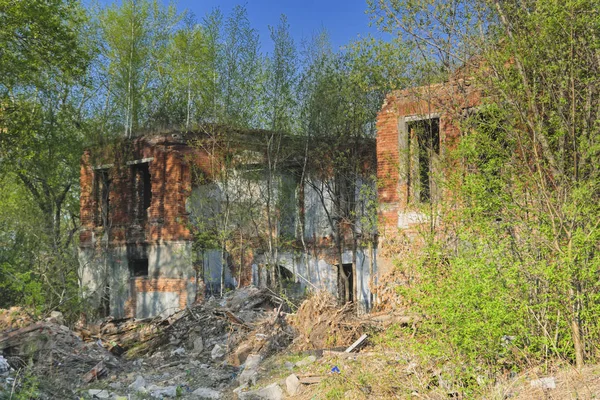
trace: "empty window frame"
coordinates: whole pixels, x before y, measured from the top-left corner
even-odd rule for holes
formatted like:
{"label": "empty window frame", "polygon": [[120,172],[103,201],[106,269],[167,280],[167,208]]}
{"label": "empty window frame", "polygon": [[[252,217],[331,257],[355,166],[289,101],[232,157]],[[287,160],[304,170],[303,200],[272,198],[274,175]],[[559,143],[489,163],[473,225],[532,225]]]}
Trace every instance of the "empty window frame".
{"label": "empty window frame", "polygon": [[148,262],[148,258],[140,258],[138,259],[130,259],[129,261],[130,277],[147,277],[149,272]]}
{"label": "empty window frame", "polygon": [[108,167],[94,170],[94,186],[93,188],[95,200],[95,207],[94,218],[96,226],[108,227],[110,211],[110,191],[111,181]]}
{"label": "empty window frame", "polygon": [[407,154],[406,161],[405,173],[407,185],[407,196],[408,202],[419,203],[428,203],[435,199],[437,195],[437,186],[433,178],[435,172],[439,169],[440,147],[440,131],[439,116],[427,118],[411,117],[405,119],[406,150]]}
{"label": "empty window frame", "polygon": [[131,165],[132,185],[132,209],[133,207],[132,214],[136,221],[145,221],[147,218],[147,210],[151,204],[152,191],[151,184],[151,177],[149,169],[149,163],[145,162]]}

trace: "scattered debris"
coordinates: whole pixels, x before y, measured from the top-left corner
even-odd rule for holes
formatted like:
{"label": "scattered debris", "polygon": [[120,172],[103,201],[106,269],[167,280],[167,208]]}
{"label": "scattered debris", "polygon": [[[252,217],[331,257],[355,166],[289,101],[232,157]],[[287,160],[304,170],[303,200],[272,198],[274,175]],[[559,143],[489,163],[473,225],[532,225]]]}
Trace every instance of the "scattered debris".
{"label": "scattered debris", "polygon": [[540,379],[532,380],[530,384],[532,388],[537,388],[545,390],[552,389],[556,389],[556,385],[555,378],[553,377],[545,377]]}
{"label": "scattered debris", "polygon": [[252,355],[248,356],[243,370],[238,379],[241,388],[255,385],[258,377],[258,367],[263,358],[259,355]]}
{"label": "scattered debris", "polygon": [[221,392],[208,388],[200,387],[202,388],[198,388],[191,393],[198,398],[203,399],[219,399],[222,397]]}
{"label": "scattered debris", "polygon": [[[316,384],[320,383],[323,379],[325,377],[319,376],[307,376],[299,378],[300,382],[301,383],[307,385]],[[338,372],[339,374],[339,370],[338,368]]]}
{"label": "scattered debris", "polygon": [[88,392],[92,399],[108,399],[111,397],[109,392],[107,390],[95,389],[89,389]]}
{"label": "scattered debris", "polygon": [[215,360],[222,358],[226,353],[226,349],[219,345],[220,344],[215,344],[211,352],[211,357],[214,361]]}
{"label": "scattered debris", "polygon": [[93,367],[89,372],[84,375],[82,379],[84,383],[89,383],[98,378],[106,374],[107,372],[103,361],[101,361]]}
{"label": "scattered debris", "polygon": [[[15,320],[3,325],[7,327],[0,335],[0,375],[5,374],[7,378],[0,379],[0,398],[5,390],[12,390],[5,382],[15,379],[17,370],[27,366],[31,374],[41,377],[38,390],[42,394],[41,399],[68,398],[109,398],[124,398],[143,395],[147,398],[164,398],[217,399],[230,396],[244,374],[247,384],[255,384],[259,374],[258,365],[262,359],[288,347],[294,335],[293,329],[279,315],[287,310],[280,299],[269,291],[250,286],[229,293],[219,300],[211,299],[189,307],[169,316],[138,320],[131,318],[116,319],[112,318],[72,330],[61,324],[61,314],[52,314],[45,320],[36,322],[26,319],[20,310]],[[278,388],[271,387],[252,393],[244,392],[244,398],[277,398]],[[7,321],[10,312],[0,310],[0,322]]]}
{"label": "scattered debris", "polygon": [[296,362],[295,366],[298,367],[304,367],[309,365],[315,362],[316,361],[316,357],[311,355],[297,362]]}
{"label": "scattered debris", "polygon": [[366,340],[367,336],[367,334],[364,334],[350,346],[345,350],[346,353],[350,353],[353,351]]}
{"label": "scattered debris", "polygon": [[295,374],[292,374],[287,377],[285,381],[286,385],[286,389],[288,393],[290,396],[294,396],[300,393],[301,389],[301,383],[299,379]]}
{"label": "scattered debris", "polygon": [[283,399],[283,392],[281,388],[277,383],[273,383],[263,388],[243,392],[240,387],[233,392],[237,394],[239,400],[279,400]]}

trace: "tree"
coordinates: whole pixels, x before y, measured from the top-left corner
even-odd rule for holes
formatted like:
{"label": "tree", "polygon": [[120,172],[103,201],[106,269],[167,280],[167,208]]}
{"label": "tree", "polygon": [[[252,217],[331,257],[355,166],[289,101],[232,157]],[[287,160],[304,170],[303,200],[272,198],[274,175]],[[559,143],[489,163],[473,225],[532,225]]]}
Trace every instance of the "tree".
{"label": "tree", "polygon": [[[302,79],[302,107],[303,133],[308,141],[318,140],[320,144],[317,149],[310,145],[310,154],[306,154],[307,161],[303,179],[316,194],[325,213],[334,242],[340,269],[340,298],[349,301],[357,291],[356,280],[351,288],[341,266],[342,254],[347,250],[351,250],[353,257],[353,275],[357,277],[356,264],[362,235],[360,221],[365,219],[362,212],[367,210],[359,206],[361,199],[357,195],[361,182],[366,184],[370,178],[365,172],[364,163],[367,158],[364,153],[365,143],[374,139],[374,121],[386,88],[381,83],[383,74],[376,75],[365,66],[370,63],[377,64],[361,50],[336,54],[328,48],[325,36],[321,33],[310,46],[319,50],[309,52],[308,64]],[[366,243],[372,243],[374,237],[365,232]],[[352,238],[348,249],[348,235]]]}
{"label": "tree", "polygon": [[[102,10],[98,16],[101,35],[100,49],[104,62],[103,78],[106,91],[108,113],[115,129],[120,126],[126,137],[131,137],[134,131],[145,125],[152,112],[152,108],[157,106],[152,96],[163,94],[154,90],[160,71],[159,67],[166,54],[166,50],[174,28],[181,18],[177,13],[174,4],[164,7],[156,0],[124,0],[121,6],[113,5]],[[163,104],[162,100],[157,104]]]}
{"label": "tree", "polygon": [[261,69],[261,60],[259,50],[259,37],[257,31],[251,27],[245,7],[237,5],[232,11],[231,15],[226,19],[222,36],[224,41],[218,49],[220,50],[218,65],[219,90],[220,96],[218,107],[220,108],[219,121],[232,126],[245,127],[256,126],[259,94],[260,90],[259,86]]}
{"label": "tree", "polygon": [[0,42],[3,50],[0,54],[0,87],[4,92],[23,85],[43,86],[46,71],[62,77],[75,76],[82,73],[89,59],[89,54],[78,44],[79,34],[78,30],[86,19],[85,13],[76,0],[28,1],[1,0],[0,5]]}
{"label": "tree", "polygon": [[204,112],[207,87],[211,85],[210,65],[207,39],[204,28],[198,24],[193,16],[189,14],[184,17],[184,25],[176,31],[170,39],[165,50],[166,54],[161,63],[158,70],[158,82],[155,97],[156,104],[154,113],[151,117],[152,124],[162,126],[183,126],[187,132],[193,125],[198,123]]}
{"label": "tree", "polygon": [[86,69],[93,56],[93,47],[81,36],[87,23],[85,15],[77,3],[68,1],[47,2],[11,2],[2,4],[2,18],[6,20],[0,35],[3,51],[2,91],[0,118],[0,170],[3,176],[0,203],[5,211],[0,218],[3,254],[1,260],[3,271],[0,281],[5,295],[2,300],[32,305],[37,312],[59,307],[77,312],[78,296],[77,264],[74,252],[78,222],[77,190],[79,170],[78,165],[86,130],[86,111],[84,106],[89,98],[86,76]]}

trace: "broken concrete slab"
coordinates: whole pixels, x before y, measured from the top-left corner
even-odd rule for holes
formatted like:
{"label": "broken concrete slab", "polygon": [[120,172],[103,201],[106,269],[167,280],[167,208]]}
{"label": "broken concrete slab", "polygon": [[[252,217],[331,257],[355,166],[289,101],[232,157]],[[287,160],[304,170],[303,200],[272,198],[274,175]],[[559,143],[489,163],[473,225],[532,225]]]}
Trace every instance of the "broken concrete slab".
{"label": "broken concrete slab", "polygon": [[258,369],[259,365],[262,360],[262,356],[257,354],[253,354],[248,356],[243,370],[238,379],[240,387],[247,387],[251,385],[255,385],[258,377]]}
{"label": "broken concrete slab", "polygon": [[215,399],[220,399],[222,395],[221,396],[221,392],[208,388],[200,387],[202,388],[198,388],[192,392],[192,396],[195,396],[196,398],[203,399],[208,399],[212,400]]}
{"label": "broken concrete slab", "polygon": [[267,386],[259,389],[247,391],[243,392],[241,387],[234,390],[237,395],[239,400],[281,400],[285,397],[282,389],[276,382],[272,384]]}
{"label": "broken concrete slab", "polygon": [[108,399],[111,397],[109,392],[107,390],[95,389],[90,389],[89,388],[88,393],[92,398],[93,399]]}
{"label": "broken concrete slab", "polygon": [[204,345],[203,338],[199,336],[193,342],[193,349],[194,353],[201,353],[204,349]]}
{"label": "broken concrete slab", "polygon": [[175,386],[160,387],[160,386],[153,385],[148,388],[148,389],[150,393],[151,397],[159,398],[160,399],[165,397],[169,397],[172,398],[177,397],[177,387]]}
{"label": "broken concrete slab", "polygon": [[129,388],[137,392],[142,392],[146,391],[146,380],[140,375],[138,375],[135,380],[134,382],[129,385]]}
{"label": "broken concrete slab", "polygon": [[307,366],[315,362],[316,360],[316,356],[313,356],[311,355],[295,363],[296,367],[302,367]]}
{"label": "broken concrete slab", "polygon": [[539,388],[544,390],[555,389],[556,387],[555,377],[545,377],[540,379],[532,380],[529,385],[533,388]]}
{"label": "broken concrete slab", "polygon": [[291,374],[285,379],[287,393],[291,396],[294,396],[300,393],[301,389],[301,383],[299,379],[295,374]]}
{"label": "broken concrete slab", "polygon": [[221,358],[226,354],[226,349],[219,345],[220,344],[215,344],[211,352],[211,358],[214,360]]}

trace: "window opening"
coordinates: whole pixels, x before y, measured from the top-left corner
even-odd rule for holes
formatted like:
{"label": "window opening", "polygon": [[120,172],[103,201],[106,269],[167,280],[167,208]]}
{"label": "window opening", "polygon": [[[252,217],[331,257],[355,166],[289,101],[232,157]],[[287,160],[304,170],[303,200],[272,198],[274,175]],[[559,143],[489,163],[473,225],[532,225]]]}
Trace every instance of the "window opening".
{"label": "window opening", "polygon": [[149,269],[148,266],[148,261],[147,257],[142,259],[133,259],[129,261],[130,265],[130,276],[133,277],[143,277],[148,276]]}
{"label": "window opening", "polygon": [[340,285],[340,291],[339,289],[340,296],[341,303],[354,302],[354,294],[353,290],[354,286],[354,279],[353,272],[352,263],[341,264],[341,268],[338,267],[338,271],[339,277],[338,281]]}
{"label": "window opening", "polygon": [[96,209],[95,212],[95,222],[96,226],[108,227],[108,223],[110,206],[110,191],[111,181],[109,171],[108,169],[96,169],[94,175],[94,188]]}
{"label": "window opening", "polygon": [[150,206],[151,202],[151,176],[149,170],[149,163],[139,163],[131,166],[133,182],[133,216],[138,221],[145,221],[147,218],[147,210]]}
{"label": "window opening", "polygon": [[432,189],[433,185],[432,176],[435,169],[434,160],[438,158],[440,151],[439,117],[414,121],[407,123],[408,139],[410,153],[408,169],[408,187],[409,199],[412,197],[415,201],[426,203],[430,202],[433,196]]}

